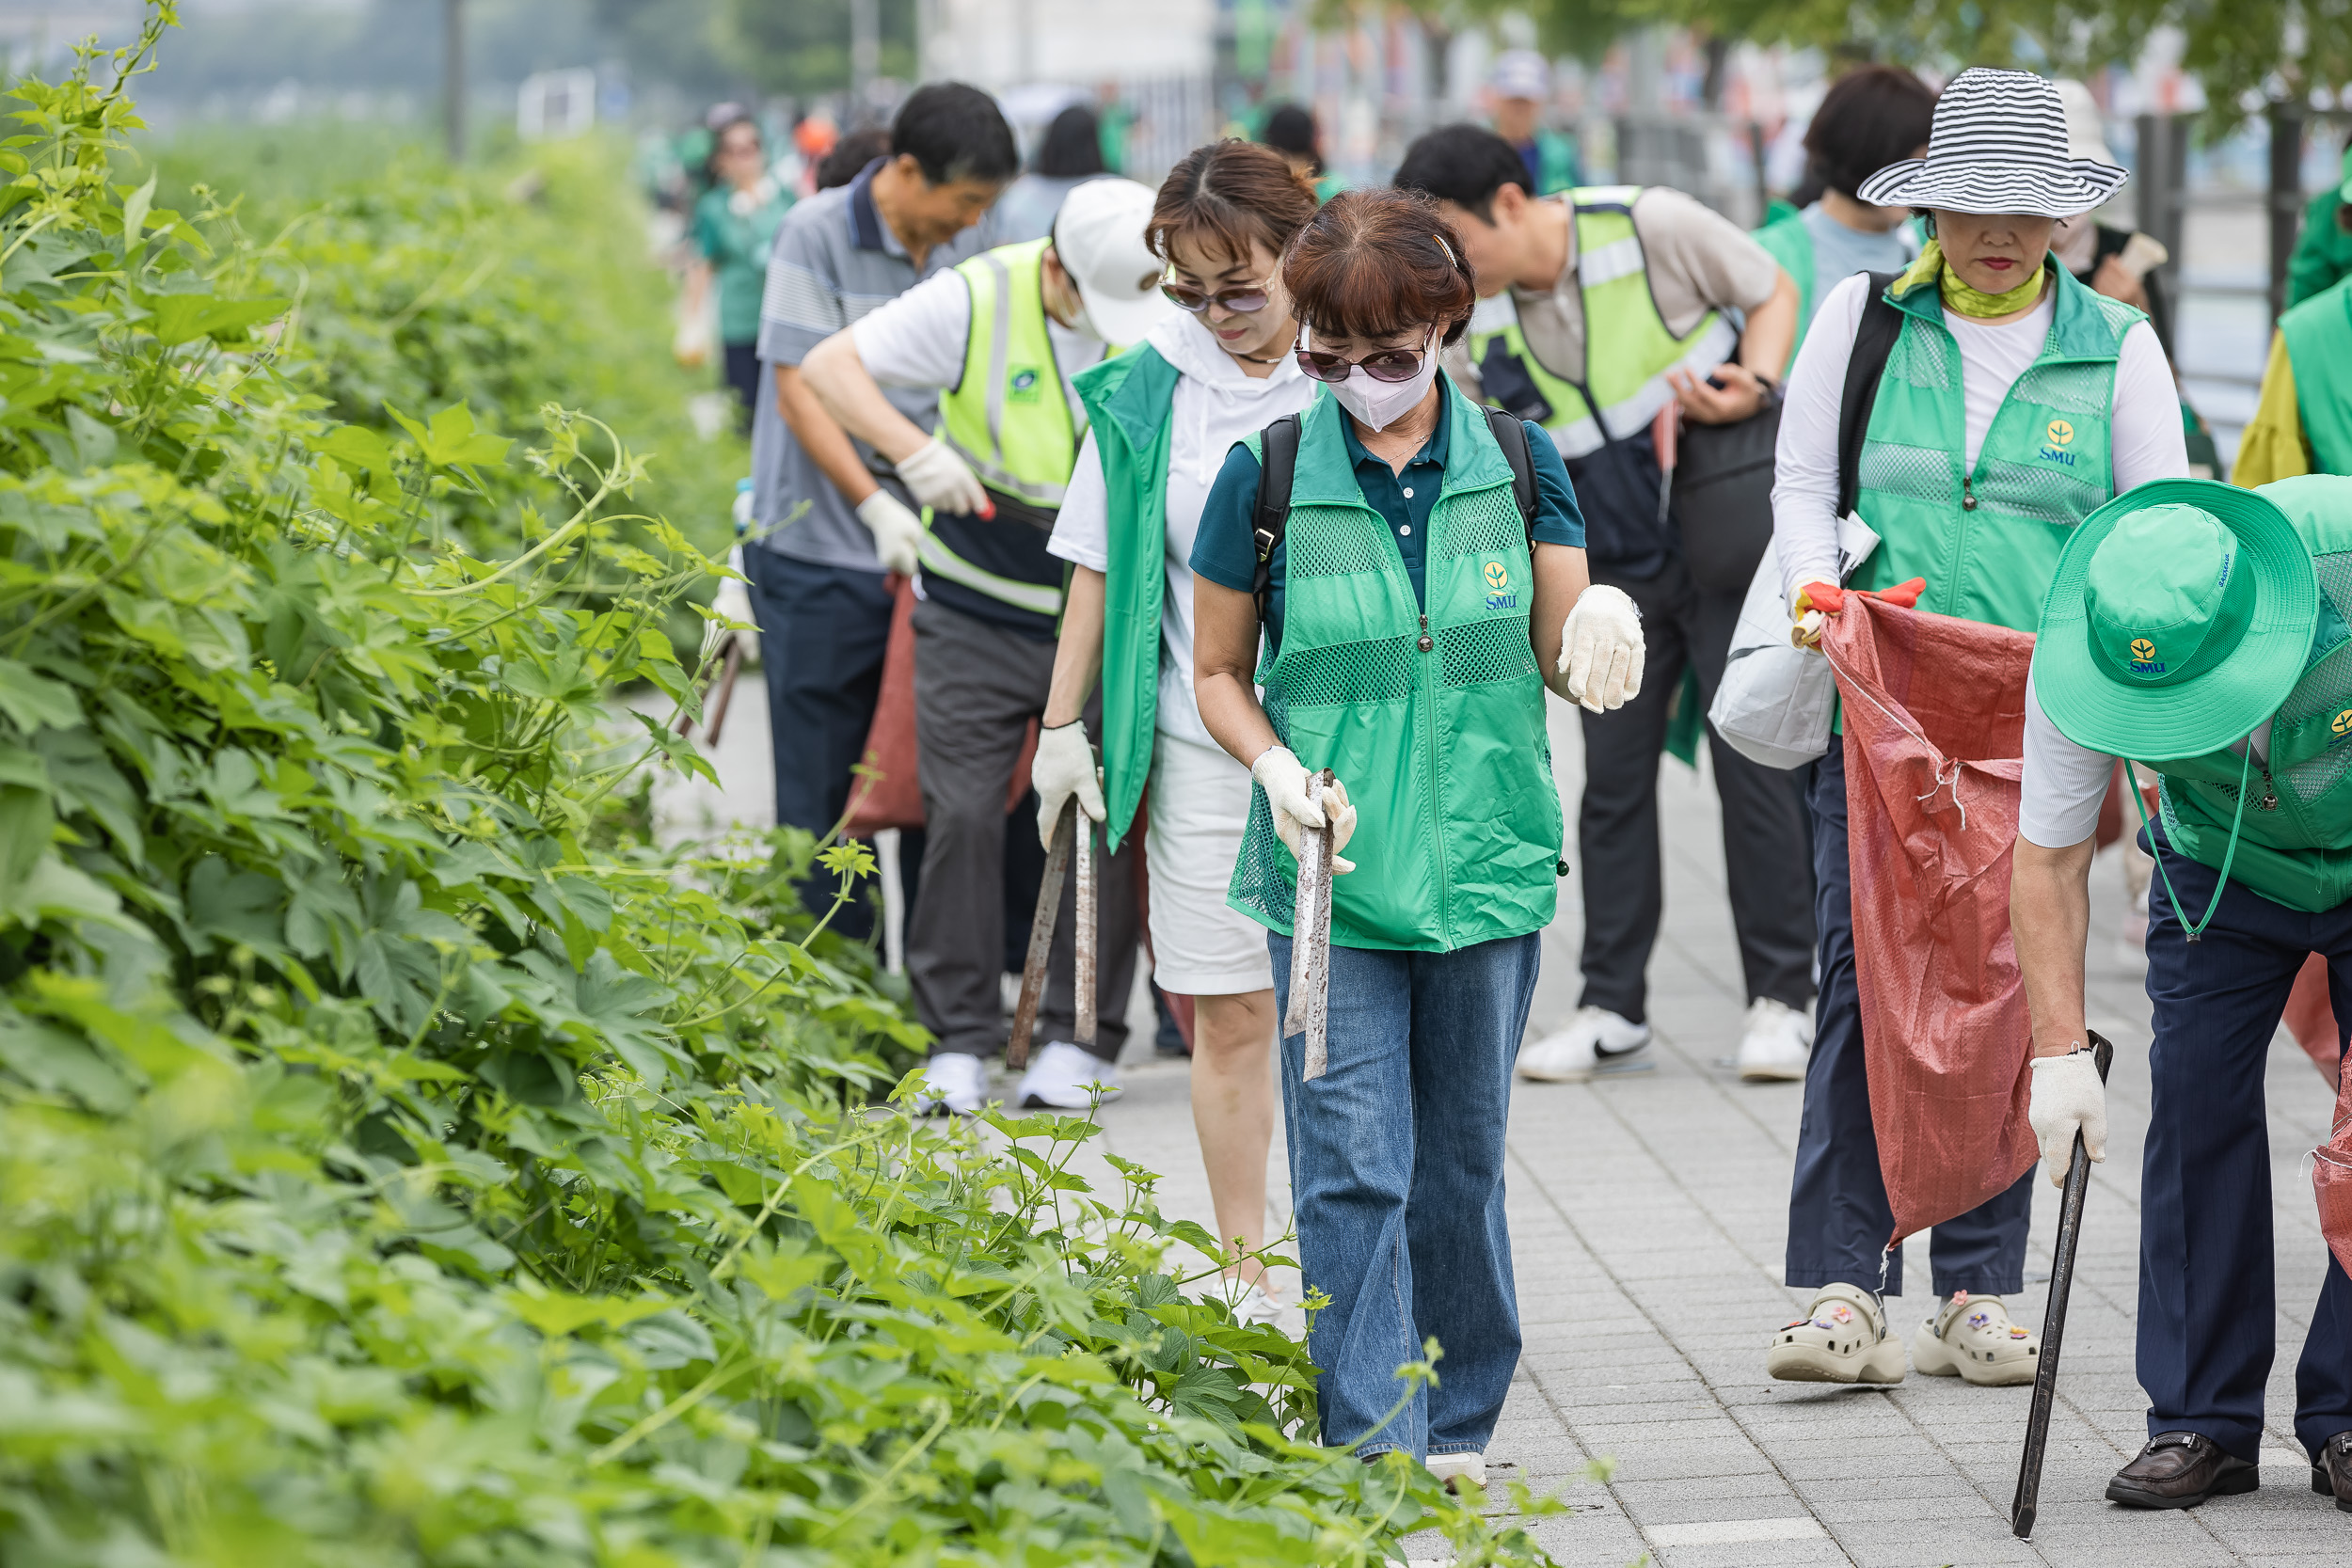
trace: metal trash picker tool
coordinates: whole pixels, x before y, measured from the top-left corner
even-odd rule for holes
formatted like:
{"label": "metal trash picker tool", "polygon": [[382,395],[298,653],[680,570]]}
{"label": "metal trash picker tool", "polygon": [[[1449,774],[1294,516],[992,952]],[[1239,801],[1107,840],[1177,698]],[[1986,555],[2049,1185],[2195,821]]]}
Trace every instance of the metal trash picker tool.
{"label": "metal trash picker tool", "polygon": [[[1312,1082],[1327,1070],[1327,1006],[1333,847],[1327,812],[1327,827],[1300,830],[1288,1006],[1282,1024],[1282,1036],[1305,1035],[1303,1082]],[[1308,777],[1307,799],[1319,806],[1336,776],[1327,768]]]}
{"label": "metal trash picker tool", "polygon": [[[1064,879],[1073,856],[1079,807],[1073,795],[1057,821],[1042,876],[1023,972],[1021,989],[1006,1053],[1007,1067],[1017,1069],[1026,1068],[1038,1008],[1049,966],[1051,946]],[[1082,1039],[1092,1039],[1091,925],[1090,852],[1082,863],[1079,924],[1082,959],[1086,963],[1078,1015]]]}
{"label": "metal trash picker tool", "polygon": [[[2034,1526],[2072,1277],[2079,1239],[2090,1164],[2082,1136],[2078,1130],[2063,1191],[2060,1217],[2024,1451],[2012,1512],[2013,1535],[2022,1540],[2029,1539]],[[2113,1047],[2105,1037],[2092,1030],[2089,1035],[2096,1069],[2104,1085],[2113,1059]]]}

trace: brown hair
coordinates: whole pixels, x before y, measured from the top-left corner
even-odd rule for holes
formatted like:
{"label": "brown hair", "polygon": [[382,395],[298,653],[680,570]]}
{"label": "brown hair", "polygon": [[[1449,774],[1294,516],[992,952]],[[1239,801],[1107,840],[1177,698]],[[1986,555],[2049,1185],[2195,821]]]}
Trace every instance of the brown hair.
{"label": "brown hair", "polygon": [[1451,346],[1462,337],[1476,301],[1474,277],[1457,236],[1426,195],[1395,189],[1364,189],[1341,193],[1321,208],[1292,242],[1281,269],[1296,319],[1321,336],[1381,338],[1432,323],[1446,324],[1442,342]]}
{"label": "brown hair", "polygon": [[1185,238],[1239,261],[1248,260],[1253,240],[1279,258],[1288,242],[1316,213],[1316,198],[1311,182],[1294,169],[1288,160],[1270,147],[1227,138],[1192,150],[1174,166],[1160,187],[1145,234],[1147,245],[1157,256],[1171,261],[1173,242]]}

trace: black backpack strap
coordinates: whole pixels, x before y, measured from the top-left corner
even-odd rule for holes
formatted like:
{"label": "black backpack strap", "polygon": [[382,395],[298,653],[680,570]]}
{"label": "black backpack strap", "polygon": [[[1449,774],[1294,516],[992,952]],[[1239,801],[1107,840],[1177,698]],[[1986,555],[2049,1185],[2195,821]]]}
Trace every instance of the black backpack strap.
{"label": "black backpack strap", "polygon": [[1261,622],[1265,621],[1270,600],[1272,553],[1282,542],[1290,504],[1302,424],[1301,416],[1294,412],[1272,422],[1261,432],[1261,472],[1253,511],[1253,537],[1256,552],[1253,591]]}
{"label": "black backpack strap", "polygon": [[1885,292],[1899,275],[1894,273],[1872,273],[1868,275],[1868,289],[1851,352],[1840,404],[1838,452],[1839,471],[1838,517],[1853,514],[1858,501],[1860,453],[1879,384],[1903,323],[1903,313],[1885,298]]}
{"label": "black backpack strap", "polygon": [[1538,499],[1530,447],[1524,421],[1504,408],[1486,406],[1482,408],[1493,436],[1509,464],[1513,477],[1513,491],[1532,551]]}

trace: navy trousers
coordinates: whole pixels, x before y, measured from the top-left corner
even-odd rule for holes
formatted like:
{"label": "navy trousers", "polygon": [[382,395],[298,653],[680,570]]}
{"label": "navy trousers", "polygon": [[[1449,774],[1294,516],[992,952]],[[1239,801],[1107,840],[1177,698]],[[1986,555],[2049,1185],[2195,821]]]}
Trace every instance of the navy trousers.
{"label": "navy trousers", "polygon": [[[777,821],[821,835],[838,820],[849,803],[853,767],[861,760],[878,700],[893,606],[882,574],[815,564],[755,546],[745,551],[749,594],[761,638],[774,766]],[[879,922],[879,891],[844,908],[831,927],[854,940],[870,940]],[[907,906],[912,910],[925,845],[920,831],[903,833],[899,863]],[[804,903],[819,915],[834,904],[838,879],[819,871],[800,887]]]}
{"label": "navy trousers", "polygon": [[[1902,1250],[1883,1251],[1894,1228],[1870,1109],[1855,969],[1845,768],[1841,737],[1833,736],[1832,747],[1812,768],[1806,800],[1812,822],[1820,971],[1815,1041],[1807,1070],[1790,1203],[1785,1283],[1801,1290],[1843,1282],[1898,1296],[1902,1293]],[[2035,1167],[2008,1190],[1931,1229],[1931,1260],[1934,1291],[2002,1295],[2021,1291]]]}
{"label": "navy trousers", "polygon": [[[2199,942],[2190,944],[2160,878],[2153,891],[2146,985],[2153,1006],[2152,1110],[2143,1163],[2137,1371],[2150,1401],[2149,1432],[2199,1432],[2239,1459],[2256,1461],[2275,1339],[2275,1268],[2271,1199],[2272,1151],[2266,1127],[2264,1065],[2295,978],[2310,952],[2327,958],[2338,1033],[2352,1026],[2352,903],[2317,915],[2293,911],[2232,882]],[[2313,1454],[2336,1433],[2352,1430],[2352,1281],[2331,1256],[2296,1371],[2296,1434]],[[2164,847],[2154,850],[2191,921],[2202,917],[2217,883],[2216,873]]]}

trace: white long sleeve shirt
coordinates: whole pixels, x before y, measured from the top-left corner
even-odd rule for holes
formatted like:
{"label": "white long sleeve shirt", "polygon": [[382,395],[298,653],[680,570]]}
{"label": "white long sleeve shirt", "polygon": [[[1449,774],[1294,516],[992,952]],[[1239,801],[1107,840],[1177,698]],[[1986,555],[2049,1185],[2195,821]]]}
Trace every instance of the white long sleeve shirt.
{"label": "white long sleeve shirt", "polygon": [[[1868,286],[1867,274],[1841,281],[1821,302],[1788,378],[1777,445],[1773,493],[1774,537],[1785,598],[1805,582],[1837,580],[1838,425],[1845,378]],[[2188,476],[2179,398],[2160,344],[2148,322],[2132,325],[2121,344],[2114,385],[2111,423],[2112,470],[2118,495],[2151,480]],[[2031,313],[1994,326],[1947,310],[1945,319],[1959,347],[1965,425],[1964,463],[1973,470],[1986,433],[2014,381],[2040,356],[2056,309],[2054,291]]]}

